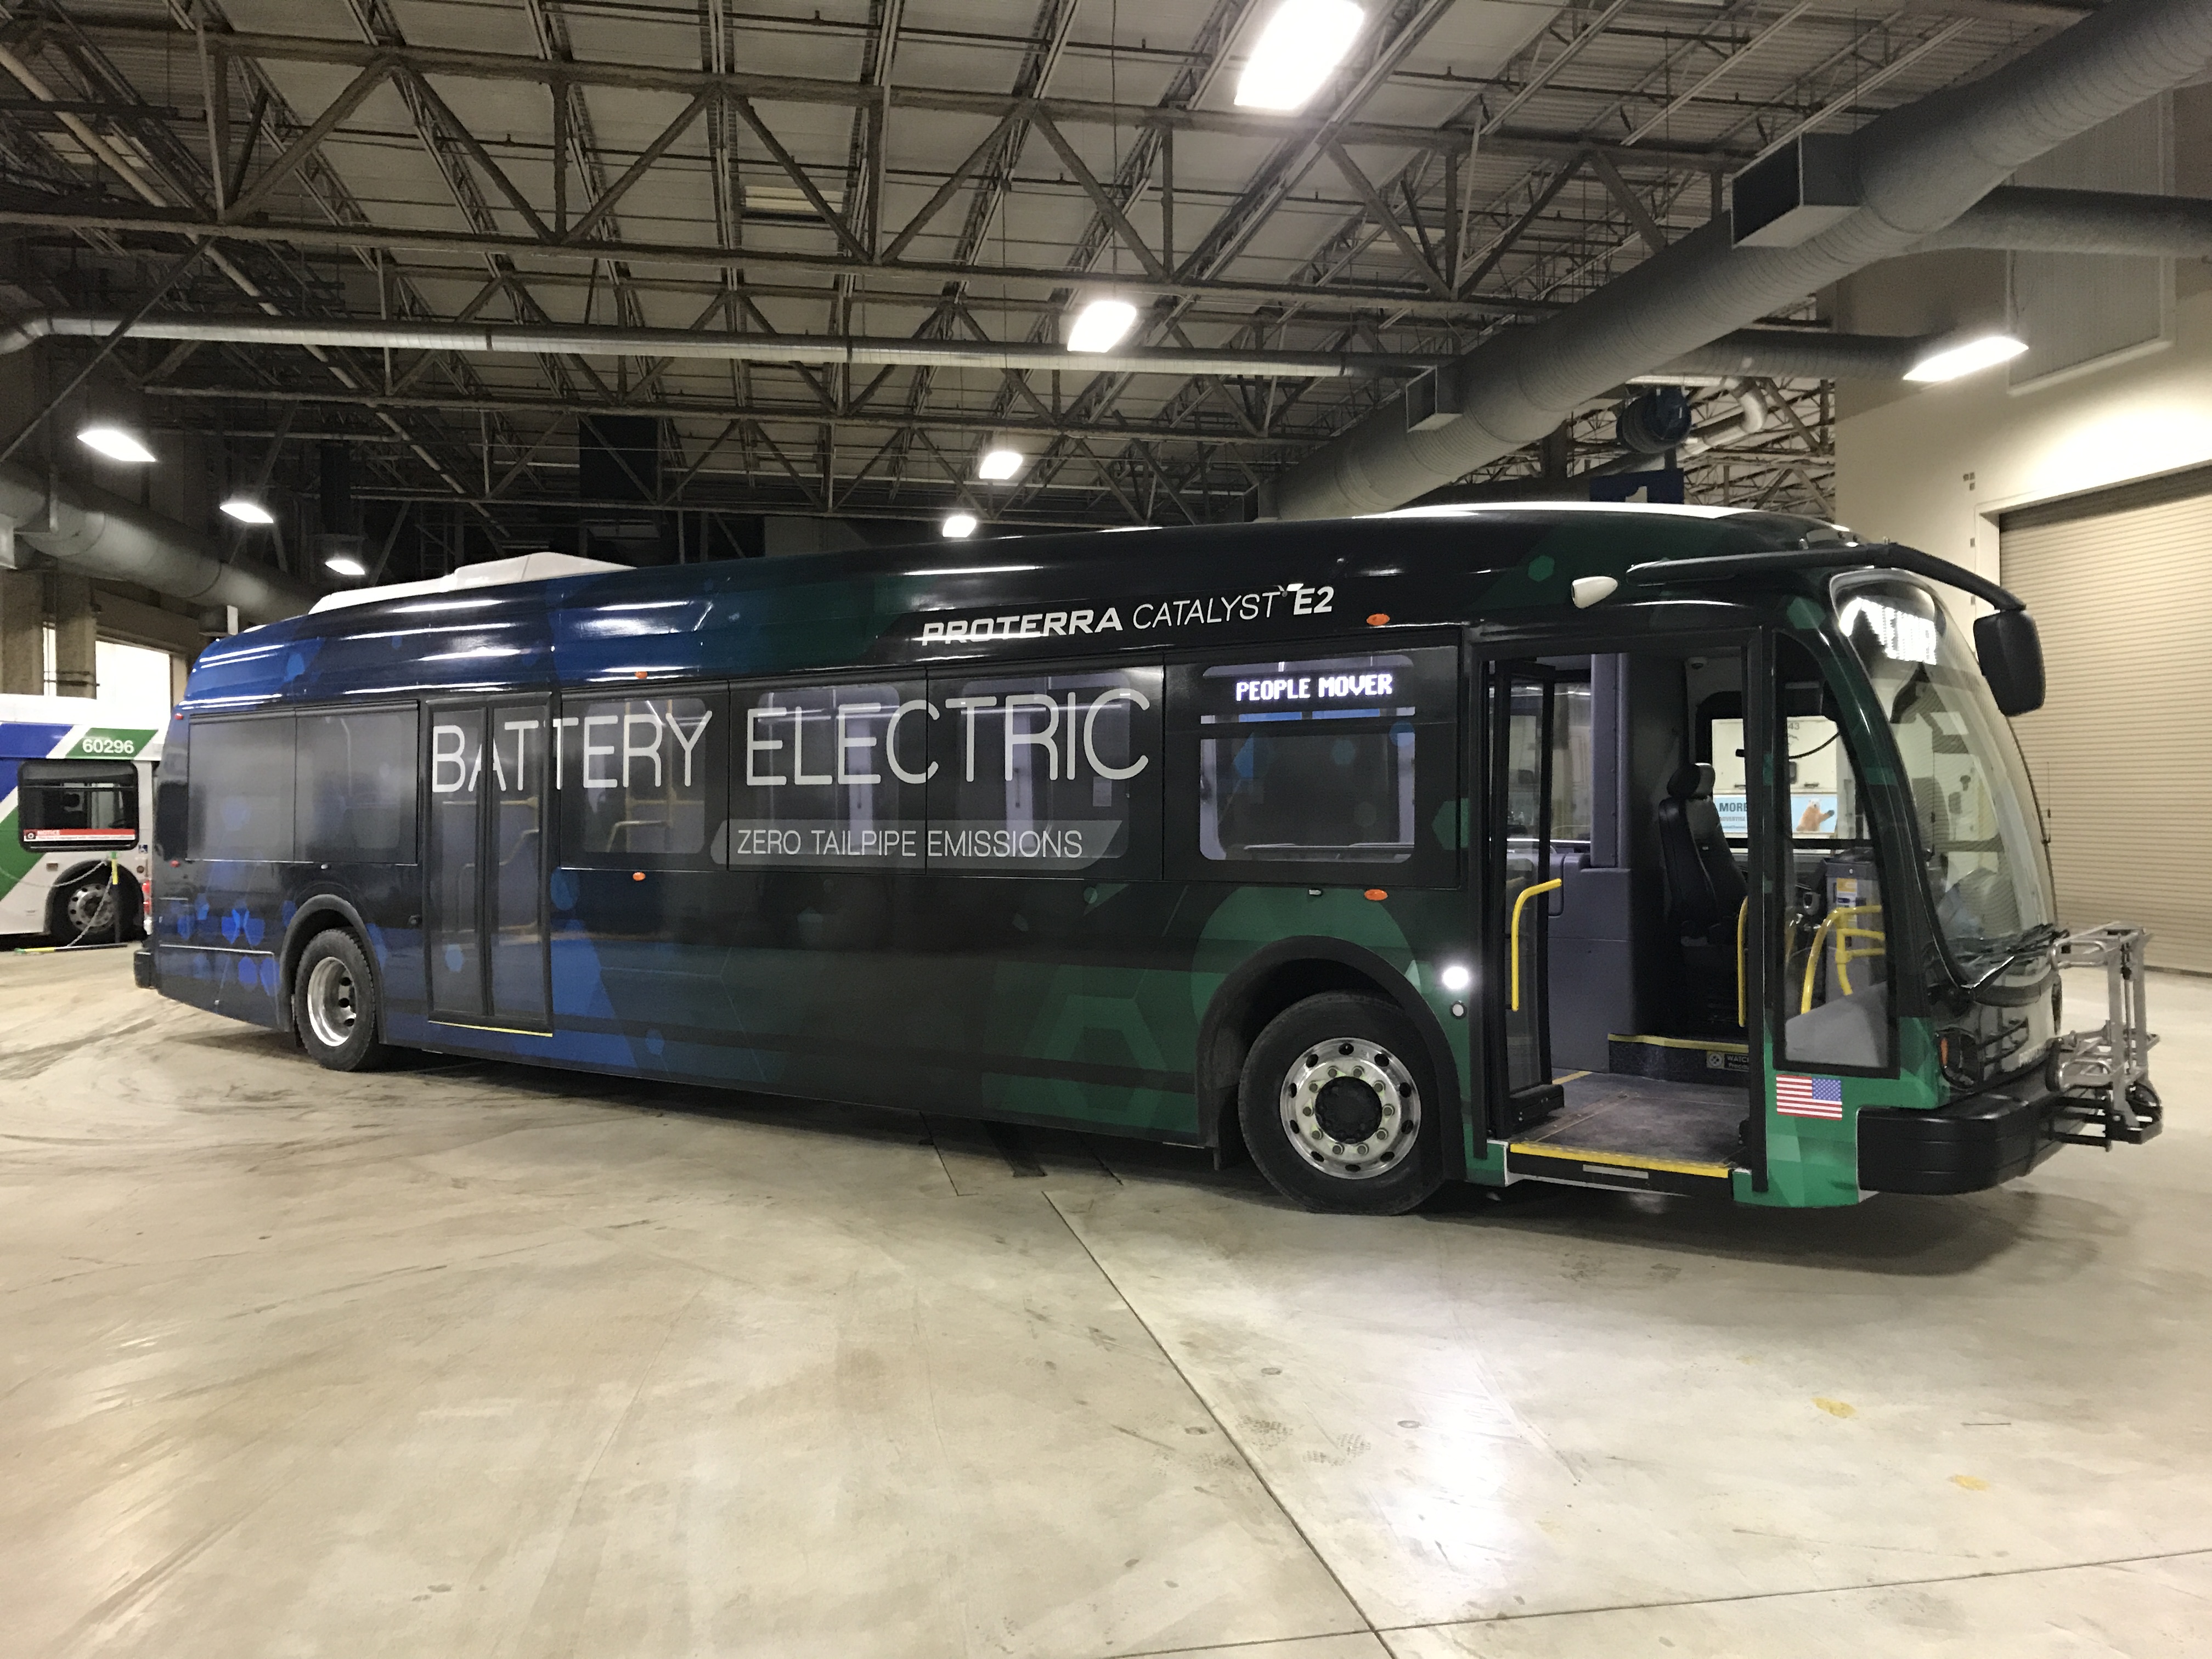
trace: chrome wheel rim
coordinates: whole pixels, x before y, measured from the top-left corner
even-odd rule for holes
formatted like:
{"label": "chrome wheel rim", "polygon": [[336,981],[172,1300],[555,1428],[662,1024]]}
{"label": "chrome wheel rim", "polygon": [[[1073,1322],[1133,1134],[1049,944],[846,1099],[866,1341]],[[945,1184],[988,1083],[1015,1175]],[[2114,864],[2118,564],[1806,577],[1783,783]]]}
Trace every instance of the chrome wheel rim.
{"label": "chrome wheel rim", "polygon": [[66,902],[65,915],[68,926],[80,934],[109,925],[112,914],[112,887],[103,883],[80,886],[72,891]]}
{"label": "chrome wheel rim", "polygon": [[1420,1122],[1420,1099],[1411,1074],[1395,1053],[1364,1038],[1339,1037],[1309,1045],[1290,1067],[1279,1094],[1279,1111],[1285,1135],[1308,1164],[1334,1178],[1350,1181],[1372,1180],[1403,1165],[1417,1140]]}
{"label": "chrome wheel rim", "polygon": [[326,957],[317,962],[310,974],[305,999],[309,1028],[319,1044],[331,1049],[343,1047],[351,1037],[358,1015],[355,981],[344,963],[336,957]]}

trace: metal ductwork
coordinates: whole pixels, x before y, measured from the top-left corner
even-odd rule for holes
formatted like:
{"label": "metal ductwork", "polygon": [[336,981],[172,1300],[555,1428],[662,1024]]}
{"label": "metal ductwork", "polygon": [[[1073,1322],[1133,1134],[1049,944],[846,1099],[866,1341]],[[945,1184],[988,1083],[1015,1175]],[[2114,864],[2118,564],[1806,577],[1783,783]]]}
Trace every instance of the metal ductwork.
{"label": "metal ductwork", "polygon": [[1767,328],[1739,330],[1663,364],[1638,378],[1648,381],[1753,376],[1777,379],[1837,380],[1859,378],[1898,379],[1930,347],[1933,339],[1917,337],[1837,334],[1812,330]]}
{"label": "metal ductwork", "polygon": [[1992,191],[1946,228],[1913,246],[1912,253],[1954,249],[2186,258],[2212,258],[2212,201],[2192,198],[2057,188],[2003,186]]}
{"label": "metal ductwork", "polygon": [[[233,317],[149,317],[130,325],[131,337],[161,341],[515,354],[665,357],[781,363],[841,364],[866,368],[900,364],[959,368],[1304,379],[1407,377],[1437,368],[1449,358],[1414,355],[1272,352],[1139,348],[1101,353],[1075,353],[1057,345],[574,326],[387,322],[368,319],[286,319],[249,313]],[[0,330],[0,356],[53,336],[105,339],[126,321],[123,316],[56,312],[27,316]]]}
{"label": "metal ductwork", "polygon": [[71,574],[129,582],[204,605],[235,607],[243,619],[259,623],[307,611],[318,596],[313,590],[273,572],[228,561],[221,546],[183,526],[105,491],[65,483],[58,485],[50,512],[46,483],[37,474],[13,464],[0,464],[0,520],[13,524],[16,539],[50,556]]}
{"label": "metal ductwork", "polygon": [[2197,0],[2114,0],[2102,9],[1972,84],[1937,93],[1879,117],[1850,137],[1848,161],[1856,204],[1795,246],[1736,246],[1726,215],[1683,238],[1562,313],[1496,336],[1444,370],[1456,416],[1410,430],[1407,410],[1396,403],[1370,415],[1273,481],[1262,501],[1282,518],[1310,519],[1388,510],[1543,436],[1580,404],[1874,263],[1910,251],[1952,223],[2021,165],[2159,94],[2197,78],[2212,62],[2212,6]]}

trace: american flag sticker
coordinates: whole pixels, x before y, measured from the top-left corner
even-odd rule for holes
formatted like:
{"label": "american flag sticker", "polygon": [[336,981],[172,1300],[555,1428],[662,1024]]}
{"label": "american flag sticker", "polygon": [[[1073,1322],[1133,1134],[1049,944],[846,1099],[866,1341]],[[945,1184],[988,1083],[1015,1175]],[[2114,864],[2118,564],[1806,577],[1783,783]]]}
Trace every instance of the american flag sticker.
{"label": "american flag sticker", "polygon": [[1842,1084],[1840,1079],[1778,1073],[1775,1078],[1775,1109],[1781,1115],[1838,1121],[1843,1116]]}

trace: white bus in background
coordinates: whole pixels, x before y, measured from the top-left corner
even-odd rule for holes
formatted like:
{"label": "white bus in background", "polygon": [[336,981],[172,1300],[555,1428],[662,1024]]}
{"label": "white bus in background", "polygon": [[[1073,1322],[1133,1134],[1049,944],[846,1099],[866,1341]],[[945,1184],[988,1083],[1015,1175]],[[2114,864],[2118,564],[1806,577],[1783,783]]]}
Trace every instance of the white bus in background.
{"label": "white bus in background", "polygon": [[138,937],[143,933],[144,894],[149,887],[153,785],[170,710],[161,705],[91,699],[0,695],[0,936],[42,936],[58,945]]}

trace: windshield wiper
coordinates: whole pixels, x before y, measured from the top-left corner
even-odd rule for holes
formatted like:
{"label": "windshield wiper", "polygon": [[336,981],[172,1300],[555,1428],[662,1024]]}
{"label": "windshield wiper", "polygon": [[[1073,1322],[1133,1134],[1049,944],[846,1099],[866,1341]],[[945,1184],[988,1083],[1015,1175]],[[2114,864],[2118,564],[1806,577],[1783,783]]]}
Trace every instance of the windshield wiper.
{"label": "windshield wiper", "polygon": [[1992,945],[1988,948],[1996,957],[1993,964],[1974,980],[1969,989],[1978,988],[2024,958],[2048,952],[2051,946],[2065,935],[2065,930],[2055,924],[2045,922],[2026,930],[2010,941]]}

